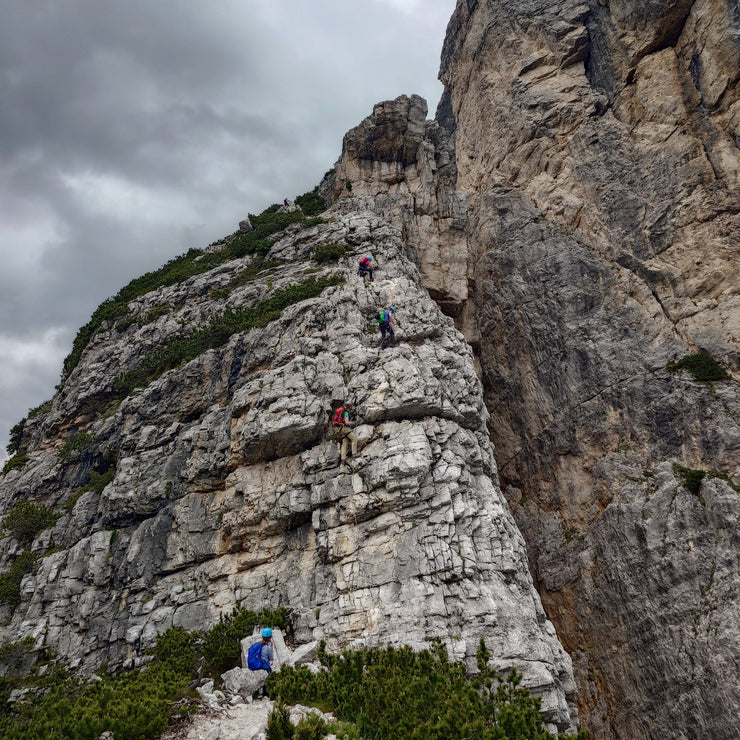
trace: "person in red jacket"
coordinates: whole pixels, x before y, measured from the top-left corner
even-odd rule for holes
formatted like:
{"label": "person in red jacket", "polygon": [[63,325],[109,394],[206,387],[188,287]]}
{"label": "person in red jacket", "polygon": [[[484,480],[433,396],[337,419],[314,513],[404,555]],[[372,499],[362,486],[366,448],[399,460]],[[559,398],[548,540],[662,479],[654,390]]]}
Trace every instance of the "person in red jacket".
{"label": "person in red jacket", "polygon": [[359,265],[358,274],[363,278],[363,282],[366,275],[369,275],[370,281],[372,283],[374,279],[373,276],[372,257],[366,256],[359,260]]}
{"label": "person in red jacket", "polygon": [[353,430],[356,425],[356,421],[354,418],[354,405],[348,402],[345,406],[341,406],[334,412],[333,425],[342,432],[342,438],[340,454],[341,463],[345,463],[347,459],[347,453],[351,443],[352,454],[349,458],[354,458],[357,454],[357,437]]}

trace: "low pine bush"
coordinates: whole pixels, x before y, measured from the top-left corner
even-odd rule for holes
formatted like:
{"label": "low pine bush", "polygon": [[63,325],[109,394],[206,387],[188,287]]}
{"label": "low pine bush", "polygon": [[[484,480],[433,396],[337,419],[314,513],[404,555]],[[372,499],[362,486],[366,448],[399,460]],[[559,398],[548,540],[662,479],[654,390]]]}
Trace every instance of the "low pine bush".
{"label": "low pine bush", "polygon": [[[553,740],[544,727],[539,701],[520,686],[521,678],[513,669],[503,680],[487,665],[490,656],[482,640],[478,653],[479,674],[467,677],[464,664],[450,662],[440,641],[436,640],[428,651],[414,652],[410,647],[347,651],[339,656],[329,656],[321,645],[319,657],[326,670],[315,675],[302,665],[296,668],[285,667],[270,676],[267,683],[268,692],[290,703],[314,704],[334,712],[338,718],[356,725],[361,737],[379,740],[453,740],[473,737],[482,740]],[[574,736],[583,740],[585,733]]]}
{"label": "low pine bush", "polygon": [[316,187],[311,191],[303,194],[295,198],[296,203],[307,216],[315,216],[323,212],[326,208],[326,204],[323,198],[318,195],[318,187]]}
{"label": "low pine bush", "polygon": [[24,546],[28,547],[39,533],[55,524],[58,515],[48,508],[43,506],[39,506],[25,500],[21,500],[13,506],[2,522],[3,527]]}
{"label": "low pine bush", "polygon": [[293,740],[295,729],[290,719],[290,714],[288,708],[282,700],[278,699],[269,716],[266,731],[266,740]]}
{"label": "low pine bush", "polygon": [[699,496],[701,491],[701,484],[707,473],[703,470],[697,469],[692,469],[687,467],[675,465],[674,468],[674,472],[682,479],[684,487],[695,496]]}
{"label": "low pine bush", "polygon": [[7,452],[11,455],[20,451],[21,449],[23,433],[27,417],[24,417],[11,428],[10,433],[9,442],[6,447]]}
{"label": "low pine bush", "polygon": [[59,452],[59,458],[65,462],[76,461],[96,443],[96,436],[94,432],[82,431],[71,436],[65,443]]}
{"label": "low pine bush", "polygon": [[318,714],[310,713],[301,719],[295,729],[294,736],[294,740],[322,740],[325,736],[327,732],[327,726],[324,720]]}
{"label": "low pine bush", "polygon": [[689,371],[697,381],[717,381],[726,380],[730,378],[724,367],[707,353],[700,352],[700,353],[685,356],[679,360],[668,364],[667,369],[672,372],[676,372],[682,369]]}
{"label": "low pine bush", "polygon": [[78,490],[82,493],[89,492],[102,493],[103,489],[114,479],[116,471],[115,464],[114,466],[107,468],[102,474],[91,469],[89,476],[90,476],[88,484],[80,489]]}
{"label": "low pine bush", "polygon": [[4,602],[14,608],[20,603],[21,597],[21,591],[20,587],[22,580],[25,575],[33,570],[39,558],[38,554],[30,551],[23,551],[14,561],[7,572],[0,575],[0,602]]}
{"label": "low pine bush", "polygon": [[[3,466],[2,473],[4,475],[12,470],[21,468],[30,460],[26,448],[20,447],[14,455],[7,460]],[[8,449],[10,449],[10,445],[8,445]]]}
{"label": "low pine bush", "polygon": [[345,247],[336,243],[324,243],[316,247],[314,251],[313,258],[318,263],[336,262],[345,256],[346,256],[347,251]]}
{"label": "low pine bush", "polygon": [[265,260],[264,257],[256,256],[248,266],[231,280],[227,289],[229,292],[234,289],[252,282],[255,278],[261,274],[267,274],[285,263],[280,260]]}
{"label": "low pine bush", "polygon": [[[131,281],[114,296],[103,301],[93,314],[89,322],[80,329],[73,343],[72,350],[64,360],[61,381],[65,381],[79,363],[83,353],[92,338],[105,322],[116,320],[127,315],[129,302],[157,288],[176,284],[216,267],[224,262],[251,254],[265,255],[275,241],[268,238],[292,223],[310,224],[303,212],[277,213],[278,205],[272,205],[257,216],[248,214],[254,229],[248,233],[238,232],[222,240],[224,249],[208,253],[198,249],[190,249],[187,253],[169,261],[159,269],[145,274]],[[126,327],[126,321],[116,323],[117,327]]]}

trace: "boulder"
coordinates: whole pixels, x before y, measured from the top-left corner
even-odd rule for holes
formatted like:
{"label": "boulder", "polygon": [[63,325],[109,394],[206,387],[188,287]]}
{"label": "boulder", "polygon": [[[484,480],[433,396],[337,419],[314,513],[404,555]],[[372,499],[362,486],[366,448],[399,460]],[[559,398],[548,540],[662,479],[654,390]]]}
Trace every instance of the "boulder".
{"label": "boulder", "polygon": [[291,655],[292,665],[299,665],[309,663],[315,660],[317,653],[318,641],[312,641],[312,642],[301,645],[294,650]]}
{"label": "boulder", "polygon": [[269,674],[265,670],[252,671],[247,668],[237,667],[224,673],[221,677],[227,690],[233,694],[237,694],[245,699],[251,697],[253,693],[261,689],[265,684]]}

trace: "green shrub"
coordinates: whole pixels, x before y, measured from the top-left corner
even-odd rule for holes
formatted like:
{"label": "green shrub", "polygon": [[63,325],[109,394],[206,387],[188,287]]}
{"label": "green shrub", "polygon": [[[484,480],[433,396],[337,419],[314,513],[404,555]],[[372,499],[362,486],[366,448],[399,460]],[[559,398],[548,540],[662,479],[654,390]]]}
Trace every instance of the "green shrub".
{"label": "green shrub", "polygon": [[314,713],[310,713],[303,717],[295,728],[294,740],[322,740],[327,733],[327,726],[322,717]]}
{"label": "green shrub", "polygon": [[93,432],[83,431],[73,435],[67,440],[59,452],[59,456],[63,461],[68,462],[79,459],[82,455],[92,447],[96,441],[96,436]]}
{"label": "green shrub", "polygon": [[7,572],[0,575],[0,601],[9,604],[13,609],[20,603],[21,597],[20,585],[24,576],[33,570],[39,558],[38,554],[30,551],[23,551],[14,561]]}
{"label": "green shrub", "polygon": [[37,406],[30,409],[27,415],[27,418],[30,419],[42,414],[47,413],[51,410],[53,401],[50,399],[43,402]]}
{"label": "green shrub", "polygon": [[42,696],[23,706],[14,705],[12,714],[0,719],[0,735],[6,740],[53,740],[67,738],[78,740],[94,740],[107,731],[112,732],[114,737],[135,740],[148,740],[158,737],[169,722],[171,702],[184,692],[193,675],[181,670],[178,660],[155,661],[147,670],[129,672],[116,678],[104,675],[95,684],[85,684],[73,678],[58,681]]}
{"label": "green shrub", "polygon": [[300,207],[306,216],[315,216],[322,212],[326,209],[326,204],[323,198],[318,195],[318,186],[311,191],[296,197],[295,200],[296,204]]}
{"label": "green shrub", "polygon": [[283,309],[290,305],[319,295],[326,287],[342,284],[345,279],[341,276],[329,276],[307,281],[275,292],[270,298],[259,302],[251,307],[235,311],[229,310],[207,327],[186,337],[174,339],[147,357],[135,369],[120,374],[114,382],[114,390],[120,398],[125,397],[137,387],[145,386],[166,371],[191,360],[208,350],[221,347],[226,344],[231,336],[236,333],[246,332],[256,327],[262,327],[280,317]]}
{"label": "green shrub", "polygon": [[17,675],[23,665],[26,655],[34,648],[34,640],[30,635],[18,641],[5,644],[0,647],[0,666],[2,666],[2,675]]}
{"label": "green shrub", "polygon": [[290,719],[290,714],[288,708],[282,700],[278,699],[269,716],[266,731],[266,740],[293,740],[295,729]]}
{"label": "green shrub", "polygon": [[22,499],[13,507],[2,521],[3,527],[24,546],[29,546],[38,534],[44,530],[54,525],[58,517],[56,513],[44,506],[38,506]]}
{"label": "green shrub", "polygon": [[[318,656],[327,670],[314,675],[305,667],[283,667],[280,672],[271,674],[267,682],[268,692],[290,703],[318,704],[333,711],[338,718],[356,725],[362,737],[383,740],[402,740],[406,738],[424,738],[430,740],[449,740],[453,738],[551,740],[539,712],[540,702],[520,686],[521,678],[513,669],[503,680],[488,665],[490,655],[482,640],[478,653],[478,675],[467,677],[464,664],[450,662],[440,640],[435,640],[430,650],[415,652],[408,647],[346,651],[340,656],[327,656],[322,642]],[[574,737],[585,738],[585,732]]]}
{"label": "green shrub", "polygon": [[202,652],[209,670],[214,675],[220,675],[226,671],[239,665],[241,656],[240,640],[251,635],[255,627],[259,625],[285,629],[287,625],[287,612],[284,607],[273,611],[264,609],[258,613],[238,607],[228,615],[222,616],[217,624],[204,636]]}
{"label": "green shrub", "polygon": [[730,379],[729,375],[719,362],[706,353],[701,352],[696,354],[686,356],[675,362],[672,362],[667,365],[667,369],[672,372],[676,372],[682,369],[689,371],[697,381],[716,381]]}
{"label": "green shrub", "polygon": [[138,317],[132,315],[128,316],[115,324],[115,329],[119,332],[123,332],[133,325],[139,325]]}
{"label": "green shrub", "polygon": [[[5,462],[2,470],[2,474],[5,474],[12,470],[22,468],[30,459],[25,448],[21,446],[16,453]],[[10,449],[10,445],[8,445],[8,449]]]}
{"label": "green shrub", "polygon": [[141,321],[142,325],[148,324],[153,322],[160,317],[171,313],[172,307],[167,304],[154,306],[151,310],[150,309]]}
{"label": "green shrub", "polygon": [[730,486],[730,487],[737,492],[740,492],[740,486],[736,485],[732,480],[728,474],[718,470],[711,470],[707,472],[707,476],[711,478],[717,478],[722,480]]}
{"label": "green shrub", "polygon": [[315,261],[320,263],[335,262],[346,256],[347,252],[345,247],[336,243],[324,243],[316,247],[314,251],[313,258]]}
{"label": "green shrub", "polygon": [[267,238],[294,223],[305,223],[306,217],[300,209],[290,213],[277,213],[278,205],[274,204],[258,216],[248,215],[254,230],[246,233],[237,232],[230,237],[223,253],[226,259],[231,259],[243,257],[249,254],[255,254],[264,256],[276,240]]}
{"label": "green shrub", "polygon": [[674,468],[674,472],[682,478],[684,487],[696,496],[700,496],[701,485],[703,480],[706,475],[706,471],[675,465]]}
{"label": "green shrub", "polygon": [[21,450],[22,438],[24,429],[27,419],[25,416],[11,428],[9,442],[6,447],[7,452],[11,455]]}
{"label": "green shrub", "polygon": [[10,440],[6,448],[9,455],[20,451],[22,443],[23,432],[27,421],[41,414],[50,412],[52,405],[52,400],[48,400],[29,410],[26,417],[22,419],[13,426],[10,431]]}
{"label": "green shrub", "polygon": [[173,666],[180,672],[186,675],[190,675],[196,672],[199,652],[198,647],[198,637],[197,633],[188,632],[181,627],[173,627],[158,636],[155,646],[150,652],[159,663],[166,663]]}

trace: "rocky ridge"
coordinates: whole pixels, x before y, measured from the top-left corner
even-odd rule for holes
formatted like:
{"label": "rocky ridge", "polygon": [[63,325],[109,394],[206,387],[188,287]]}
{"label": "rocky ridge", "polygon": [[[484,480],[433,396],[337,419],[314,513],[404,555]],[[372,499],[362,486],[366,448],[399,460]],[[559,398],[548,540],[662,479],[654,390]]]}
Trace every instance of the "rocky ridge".
{"label": "rocky ridge", "polygon": [[[234,607],[290,606],[296,643],[325,639],[331,651],[354,645],[405,644],[422,647],[434,636],[443,637],[452,657],[473,662],[479,639],[484,636],[498,667],[516,666],[542,700],[547,720],[563,730],[574,725],[572,669],[532,585],[524,543],[501,494],[486,425],[487,414],[468,344],[423,289],[408,247],[398,230],[374,214],[337,211],[315,227],[289,226],[270,250],[266,269],[241,287],[227,288],[254,258],[235,259],[176,285],[160,288],[128,304],[132,321],[103,323],[47,412],[28,421],[23,433],[31,461],[2,479],[2,513],[24,499],[64,513],[30,548],[43,556],[37,570],[23,579],[21,601],[0,631],[3,642],[29,636],[89,671],[108,659],[111,665],[138,665],[155,635],[173,625],[202,630]],[[287,287],[330,274],[342,276],[346,284],[326,288],[320,296],[292,304],[268,325],[232,335],[223,349],[211,349],[115,402],[115,379],[176,339],[210,325],[219,315],[261,302]],[[340,466],[338,443],[326,438],[332,408],[354,396],[361,413],[359,458]],[[381,353],[373,314],[392,302],[398,309],[400,342]],[[328,243],[345,244],[349,255],[337,266],[321,267],[308,260],[317,246]],[[355,274],[358,255],[371,252],[380,268],[375,282],[366,284]],[[101,491],[80,492],[92,473],[114,464],[115,476]],[[22,547],[12,536],[0,541],[4,569]]]}

